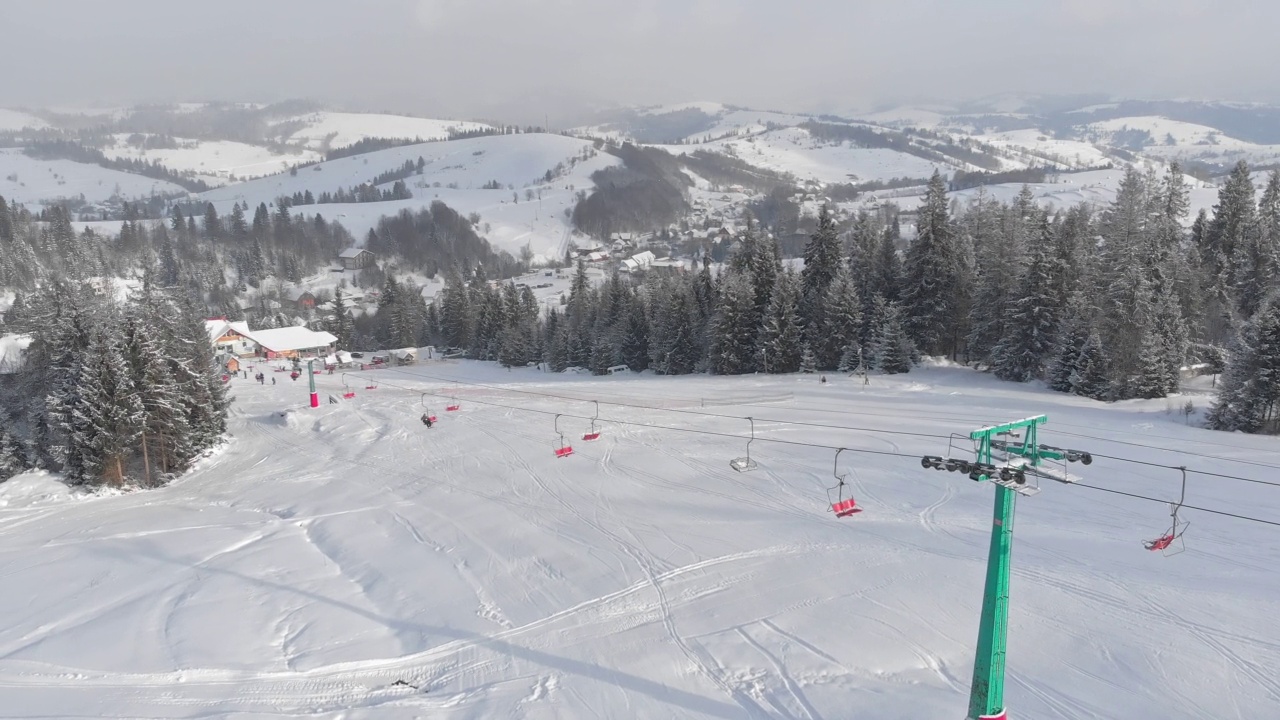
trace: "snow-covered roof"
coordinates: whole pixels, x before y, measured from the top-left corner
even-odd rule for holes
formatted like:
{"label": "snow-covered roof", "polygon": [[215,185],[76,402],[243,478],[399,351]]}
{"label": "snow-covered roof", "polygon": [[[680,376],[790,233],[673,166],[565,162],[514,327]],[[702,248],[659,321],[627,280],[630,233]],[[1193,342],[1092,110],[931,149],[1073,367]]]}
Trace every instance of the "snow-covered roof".
{"label": "snow-covered roof", "polygon": [[339,259],[345,259],[356,258],[361,254],[367,252],[372,252],[362,248],[353,248],[355,247],[345,249],[339,253]]}
{"label": "snow-covered roof", "polygon": [[396,359],[403,359],[416,357],[418,350],[415,348],[402,348],[389,351],[389,354]]}
{"label": "snow-covered roof", "polygon": [[247,333],[247,337],[266,349],[275,352],[293,351],[318,348],[327,346],[336,342],[337,338],[328,332],[317,332],[304,327],[296,326],[283,328],[259,330]]}
{"label": "snow-covered roof", "polygon": [[285,291],[285,298],[292,302],[296,302],[304,295],[312,294],[305,288],[292,288]]}

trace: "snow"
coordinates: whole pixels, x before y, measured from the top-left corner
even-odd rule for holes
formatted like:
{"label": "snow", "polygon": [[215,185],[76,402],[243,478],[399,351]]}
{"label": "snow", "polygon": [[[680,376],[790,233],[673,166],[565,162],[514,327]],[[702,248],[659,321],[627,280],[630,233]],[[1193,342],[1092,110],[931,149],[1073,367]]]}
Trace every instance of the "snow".
{"label": "snow", "polygon": [[0,374],[16,372],[21,366],[25,352],[33,340],[32,336],[25,334],[5,334],[0,336]]}
{"label": "snow", "polygon": [[301,143],[313,150],[347,147],[365,138],[375,137],[408,139],[420,138],[425,141],[448,138],[450,130],[467,131],[490,128],[487,124],[472,122],[423,118],[386,114],[326,112],[313,113],[288,119],[308,123],[307,127],[293,133],[289,138],[289,143]]}
{"label": "snow", "polygon": [[277,352],[283,352],[299,350],[308,350],[325,347],[336,342],[338,338],[327,332],[311,330],[305,327],[296,326],[290,327],[256,330],[242,333],[251,340],[260,345],[265,349]]}
{"label": "snow", "polygon": [[48,123],[38,117],[22,111],[0,108],[0,132],[16,131],[26,129],[42,129],[50,127]]}
{"label": "snow", "polygon": [[936,164],[912,155],[882,148],[860,148],[847,143],[818,143],[804,128],[788,127],[745,138],[733,138],[697,145],[662,146],[669,152],[686,153],[702,149],[729,153],[755,166],[792,174],[801,179],[811,179],[826,183],[855,183],[878,179],[885,180],[896,177],[929,177]]}
{"label": "snow", "polygon": [[84,196],[87,202],[100,202],[118,194],[127,199],[144,197],[154,194],[178,194],[187,192],[173,183],[69,160],[39,160],[24,155],[20,149],[0,149],[0,194],[8,201],[34,206],[48,200]]}
{"label": "snow", "polygon": [[[244,200],[254,205],[308,190],[315,195],[352,187],[422,157],[426,164],[422,175],[410,175],[404,182],[414,197],[410,200],[344,204],[320,204],[295,207],[294,213],[316,214],[342,223],[359,242],[382,216],[429,207],[437,199],[465,216],[473,212],[481,215],[481,227],[476,230],[497,248],[516,254],[527,244],[542,259],[562,257],[572,228],[563,211],[576,205],[576,191],[593,188],[590,175],[597,170],[621,163],[616,157],[601,153],[576,165],[548,184],[541,179],[560,162],[569,169],[570,161],[592,147],[592,142],[553,134],[534,133],[480,137],[454,141],[416,144],[334,160],[299,170],[296,175],[284,174],[215,189],[200,195],[201,200],[213,202],[220,213],[228,212],[235,202]],[[525,200],[525,191],[531,188],[542,193],[541,200]],[[482,185],[496,180],[503,189],[485,190]],[[512,202],[512,192],[519,192],[519,202]]]}
{"label": "snow", "polygon": [[294,153],[280,154],[266,147],[231,141],[204,141],[175,138],[182,147],[170,149],[154,149],[142,150],[125,143],[128,134],[115,135],[116,145],[102,149],[107,157],[140,159],[149,162],[156,161],[168,168],[181,172],[194,172],[201,179],[213,185],[223,185],[229,182],[281,173],[296,165],[322,160],[323,156],[315,151],[302,149]]}
{"label": "snow", "polygon": [[1110,161],[1109,157],[1095,146],[1081,141],[1056,138],[1039,129],[1025,129],[976,136],[982,141],[996,147],[1021,154],[1021,164],[1027,167],[1056,167],[1062,169],[1079,169],[1104,165]]}
{"label": "snow", "polygon": [[[891,434],[896,431],[942,435],[1045,412],[1042,441],[1104,454],[1262,478],[1274,464],[1274,438],[1219,434],[1185,426],[1158,401],[1104,405],[952,368],[921,368],[905,376],[817,381],[813,376],[751,377],[555,376],[466,362],[427,362],[408,368],[354,373],[355,399],[308,409],[305,383],[256,384],[234,379],[230,446],[166,489],[76,500],[29,476],[0,485],[0,656],[0,714],[12,717],[594,718],[599,717],[961,717],[965,711],[990,528],[991,488],[955,474],[923,470],[915,455],[943,453],[946,440]],[[1055,483],[1019,502],[1010,611],[1007,702],[1021,717],[1134,718],[1270,717],[1280,696],[1280,649],[1273,620],[1280,608],[1274,528],[1188,510],[1187,552],[1170,559],[1143,550],[1140,541],[1163,533],[1169,520],[1165,506]],[[1271,487],[1192,476],[1187,502],[1263,518],[1280,518],[1280,495]],[[1087,483],[1165,499],[1178,496],[1177,472],[1096,457],[1093,465],[1072,467]],[[906,454],[911,457],[844,452],[839,459],[863,514],[837,521],[826,508],[834,452],[765,441],[786,440]],[[581,443],[594,404],[522,394],[519,389],[600,401],[601,440]],[[738,474],[727,463],[746,449],[747,414],[756,417],[755,472]],[[553,418],[484,403],[554,412],[575,454],[557,460]],[[440,423],[422,428],[423,392],[458,397],[462,411],[445,413],[441,396],[424,396]],[[324,395],[341,396],[342,376],[315,376]],[[733,437],[665,431],[644,425],[700,429]],[[705,406],[723,418],[671,413]],[[787,420],[846,426],[847,430],[788,425]],[[666,409],[619,408],[612,401]]]}

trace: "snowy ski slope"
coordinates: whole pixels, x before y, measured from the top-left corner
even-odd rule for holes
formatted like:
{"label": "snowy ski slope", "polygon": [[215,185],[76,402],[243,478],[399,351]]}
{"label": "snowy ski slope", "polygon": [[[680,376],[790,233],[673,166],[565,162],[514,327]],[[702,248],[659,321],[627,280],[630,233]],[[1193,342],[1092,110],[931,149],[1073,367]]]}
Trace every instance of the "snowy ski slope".
{"label": "snowy ski slope", "polygon": [[[1071,466],[1089,484],[1160,498],[1177,497],[1177,472],[1103,458],[1109,455],[1274,480],[1276,439],[1220,434],[1184,426],[1157,401],[1104,405],[943,367],[862,383],[839,375],[824,387],[812,376],[716,378],[551,376],[472,363],[436,362],[350,377],[355,398],[309,410],[304,384],[267,369],[277,386],[236,379],[231,443],[174,485],[146,493],[77,497],[37,474],[0,484],[0,717],[510,718],[952,718],[964,716],[993,502],[990,488],[958,475],[921,469],[917,455],[945,452],[947,434],[1042,412],[1049,414],[1042,441],[1095,452],[1092,466]],[[1271,718],[1280,702],[1279,528],[1189,510],[1185,553],[1168,559],[1141,549],[1140,540],[1161,535],[1169,519],[1165,505],[1056,483],[1018,504],[1006,701],[1016,718]],[[1193,475],[1186,502],[1280,521],[1280,487]],[[840,460],[863,514],[838,521],[825,509],[834,451],[770,440],[851,448]],[[755,472],[735,474],[727,462],[746,451],[747,414],[756,419]],[[595,399],[661,409],[600,406],[602,438],[583,443]],[[558,460],[552,413],[576,453]],[[321,375],[322,397],[341,397],[342,377]],[[425,408],[440,418],[430,431],[417,422]],[[463,409],[443,411],[452,396]]]}

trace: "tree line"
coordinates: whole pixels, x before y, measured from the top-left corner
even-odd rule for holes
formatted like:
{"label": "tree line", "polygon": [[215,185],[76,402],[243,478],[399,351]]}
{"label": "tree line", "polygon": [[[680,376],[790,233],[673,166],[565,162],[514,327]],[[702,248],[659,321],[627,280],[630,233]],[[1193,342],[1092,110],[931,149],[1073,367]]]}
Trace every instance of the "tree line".
{"label": "tree line", "polygon": [[1240,163],[1225,182],[1212,215],[1202,211],[1187,231],[1188,189],[1176,163],[1164,175],[1127,169],[1114,202],[1099,211],[1083,204],[1052,212],[1040,207],[1027,187],[1008,204],[981,193],[965,207],[949,203],[945,181],[935,172],[916,217],[914,236],[903,250],[898,219],[861,211],[843,231],[824,208],[798,271],[784,261],[776,238],[751,225],[737,236],[725,266],[713,273],[707,253],[700,271],[635,281],[615,274],[593,289],[581,264],[565,303],[542,314],[522,306],[519,293],[456,274],[428,313],[428,337],[478,358],[518,365],[545,361],[553,371],[578,366],[600,373],[617,364],[669,374],[880,370],[887,373],[908,372],[921,355],[950,357],[1012,381],[1042,380],[1054,390],[1102,400],[1162,397],[1178,391],[1184,366],[1226,367],[1221,397],[1208,416],[1210,427],[1251,431],[1276,430],[1280,411],[1280,307],[1275,270],[1280,259],[1280,172],[1271,172],[1259,202],[1247,165]]}
{"label": "tree line", "polygon": [[77,284],[55,280],[7,311],[3,331],[30,334],[32,341],[20,370],[0,378],[0,481],[32,467],[61,473],[71,484],[158,486],[189,467],[196,458],[220,441],[226,429],[227,396],[216,371],[214,353],[203,323],[204,308],[187,293],[155,286],[155,272],[148,270],[141,291],[123,304]]}

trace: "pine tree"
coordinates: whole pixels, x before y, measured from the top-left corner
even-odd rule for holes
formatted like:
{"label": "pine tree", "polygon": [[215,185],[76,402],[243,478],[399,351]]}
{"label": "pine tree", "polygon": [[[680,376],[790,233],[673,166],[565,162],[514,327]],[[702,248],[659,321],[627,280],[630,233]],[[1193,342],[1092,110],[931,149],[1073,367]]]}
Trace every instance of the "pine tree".
{"label": "pine tree", "polygon": [[333,305],[333,319],[330,325],[332,333],[337,339],[337,347],[350,349],[354,328],[354,324],[349,312],[346,302],[346,297],[340,285],[335,290]]}
{"label": "pine tree", "polygon": [[733,274],[724,280],[717,309],[711,363],[712,372],[726,375],[752,372],[756,369],[755,358],[759,321],[755,311],[754,291],[747,276],[740,274]]}
{"label": "pine tree", "polygon": [[1054,347],[1058,321],[1058,304],[1050,294],[1055,284],[1048,246],[1039,242],[1032,251],[1031,260],[1021,279],[1016,298],[1012,301],[1004,336],[998,342],[994,352],[994,373],[998,378],[1019,382],[1040,377]]}
{"label": "pine tree", "polygon": [[929,184],[919,216],[917,236],[908,249],[902,299],[906,325],[913,342],[922,350],[930,354],[953,354],[956,350],[962,325],[960,315],[962,261],[947,205],[945,183],[936,169]]}
{"label": "pine tree", "polygon": [[1070,383],[1074,394],[1099,400],[1107,399],[1109,390],[1109,384],[1106,372],[1106,359],[1103,351],[1102,340],[1096,331],[1091,331],[1078,354]]}
{"label": "pine tree", "polygon": [[215,207],[210,203],[206,203],[204,218],[204,229],[206,237],[212,240],[218,240],[222,238],[223,232],[222,225]]}
{"label": "pine tree", "polygon": [[842,249],[835,221],[825,204],[819,212],[817,228],[804,248],[804,265],[800,275],[801,294],[800,311],[801,320],[811,336],[810,341],[816,343],[819,333],[818,328],[823,322],[824,306],[828,290],[843,266]]}
{"label": "pine tree", "polygon": [[0,483],[12,477],[25,471],[26,467],[25,454],[18,443],[6,428],[0,426]]}
{"label": "pine tree", "polygon": [[799,308],[801,298],[799,280],[789,269],[777,277],[775,288],[759,338],[758,355],[762,360],[762,370],[772,373],[791,373],[800,370],[803,341],[803,329],[800,323]]}
{"label": "pine tree", "polygon": [[807,374],[811,374],[815,373],[817,369],[816,365],[817,363],[816,358],[809,343],[804,342],[802,349],[800,364],[800,372]]}
{"label": "pine tree", "polygon": [[1250,321],[1244,325],[1237,337],[1223,378],[1219,397],[1207,416],[1209,427],[1219,430],[1274,433],[1280,430],[1280,303],[1274,296],[1271,301],[1264,304]]}
{"label": "pine tree", "polygon": [[911,368],[911,358],[914,353],[911,340],[904,327],[901,308],[896,302],[886,305],[883,323],[879,334],[876,366],[886,374],[908,373]]}
{"label": "pine tree", "polygon": [[1075,293],[1069,299],[1063,311],[1057,331],[1058,340],[1053,360],[1048,371],[1047,382],[1049,388],[1059,392],[1070,393],[1074,392],[1074,379],[1081,350],[1089,339],[1092,322],[1083,293]]}
{"label": "pine tree", "polygon": [[842,265],[827,292],[824,315],[815,352],[817,367],[824,370],[836,369],[849,347],[859,345],[862,331],[861,299],[848,266]]}
{"label": "pine tree", "polygon": [[128,373],[128,367],[118,342],[106,332],[100,330],[94,337],[81,367],[78,399],[71,409],[75,427],[71,435],[72,453],[78,456],[80,475],[71,479],[83,482],[103,481],[119,486],[126,478],[125,463],[141,434],[143,411],[141,400]]}
{"label": "pine tree", "polygon": [[626,321],[621,349],[622,360],[631,370],[639,372],[649,368],[649,324],[642,306],[638,303],[633,305]]}

